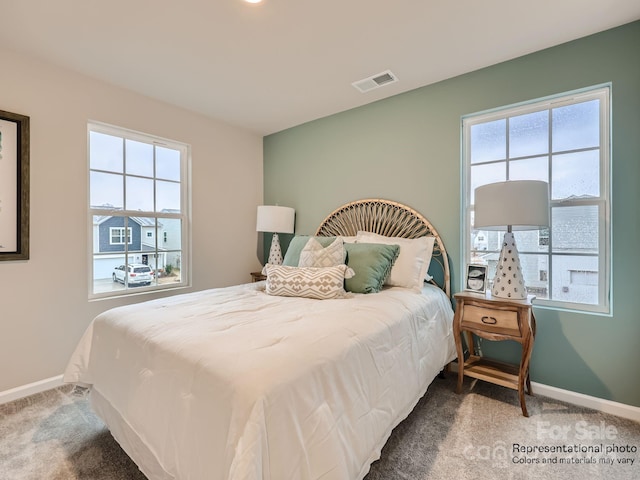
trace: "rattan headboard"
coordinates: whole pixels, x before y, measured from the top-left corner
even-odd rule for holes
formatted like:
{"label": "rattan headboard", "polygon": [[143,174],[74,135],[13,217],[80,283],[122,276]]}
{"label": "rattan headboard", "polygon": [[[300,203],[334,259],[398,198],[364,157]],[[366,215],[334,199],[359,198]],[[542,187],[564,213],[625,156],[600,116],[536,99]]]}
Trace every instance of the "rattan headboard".
{"label": "rattan headboard", "polygon": [[440,287],[450,298],[450,272],[446,250],[438,233],[429,221],[419,213],[409,207],[393,201],[380,199],[366,199],[352,202],[340,207],[325,218],[316,232],[316,236],[354,236],[359,231],[366,231],[392,237],[417,238],[428,235],[435,237],[435,242],[432,259],[429,269],[429,273],[433,278],[432,283]]}

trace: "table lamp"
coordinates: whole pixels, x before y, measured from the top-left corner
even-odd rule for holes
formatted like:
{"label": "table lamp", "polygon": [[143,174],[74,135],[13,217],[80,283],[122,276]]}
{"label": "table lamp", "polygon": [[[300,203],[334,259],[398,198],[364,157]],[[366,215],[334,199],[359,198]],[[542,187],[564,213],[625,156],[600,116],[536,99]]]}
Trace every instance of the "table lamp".
{"label": "table lamp", "polygon": [[272,232],[273,236],[270,248],[268,263],[276,265],[281,265],[283,260],[278,233],[288,233],[290,234],[294,232],[295,211],[293,208],[280,206],[258,206],[257,213],[257,225],[256,230],[259,232]]}
{"label": "table lamp", "polygon": [[532,180],[514,180],[489,184],[475,188],[475,209],[474,228],[478,230],[506,230],[502,247],[491,291],[492,296],[513,299],[527,299],[527,293],[513,230],[536,230],[549,225],[549,191],[547,182]]}

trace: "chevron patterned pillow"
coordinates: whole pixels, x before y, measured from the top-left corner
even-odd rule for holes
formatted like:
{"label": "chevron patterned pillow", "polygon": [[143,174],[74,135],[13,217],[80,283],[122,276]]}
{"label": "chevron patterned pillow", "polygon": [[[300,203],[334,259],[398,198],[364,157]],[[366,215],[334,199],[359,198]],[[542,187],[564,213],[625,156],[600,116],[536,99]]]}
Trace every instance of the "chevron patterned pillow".
{"label": "chevron patterned pillow", "polygon": [[343,245],[343,241],[341,237],[336,237],[332,243],[325,247],[315,238],[311,237],[300,253],[298,267],[327,267],[345,264],[346,256],[346,251]]}
{"label": "chevron patterned pillow", "polygon": [[343,298],[347,295],[344,286],[344,279],[353,277],[354,271],[344,264],[331,267],[294,267],[279,265],[266,264],[261,273],[267,274],[266,293],[270,295],[319,299]]}

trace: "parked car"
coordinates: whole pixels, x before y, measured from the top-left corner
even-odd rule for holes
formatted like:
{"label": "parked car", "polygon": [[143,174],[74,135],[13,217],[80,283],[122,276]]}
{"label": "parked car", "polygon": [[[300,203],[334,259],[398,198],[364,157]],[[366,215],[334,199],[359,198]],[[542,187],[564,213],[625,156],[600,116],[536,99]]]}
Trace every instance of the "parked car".
{"label": "parked car", "polygon": [[126,266],[124,264],[114,268],[112,276],[113,281],[125,284],[125,272],[129,269],[126,278],[126,282],[129,286],[136,285],[150,285],[153,279],[153,271],[149,266],[142,264],[130,264]]}

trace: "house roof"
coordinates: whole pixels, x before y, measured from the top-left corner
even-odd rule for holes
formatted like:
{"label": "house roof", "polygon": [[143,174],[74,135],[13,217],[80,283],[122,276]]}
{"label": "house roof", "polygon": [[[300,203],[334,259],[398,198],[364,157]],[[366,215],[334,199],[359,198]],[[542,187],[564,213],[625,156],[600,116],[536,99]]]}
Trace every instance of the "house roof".
{"label": "house roof", "polygon": [[[0,19],[0,44],[3,48],[34,56],[75,71],[265,135],[319,118],[640,19],[639,0],[540,0],[532,2],[460,0],[455,2],[416,0],[348,0],[297,1],[267,0],[257,6],[238,0],[158,0],[153,2],[118,0],[100,3],[69,0],[3,1]],[[352,83],[389,69],[399,81],[361,94]]]}
{"label": "house roof", "polygon": [[[130,216],[129,220],[136,222],[141,226],[155,227],[155,219],[147,217],[136,217]],[[103,223],[107,220],[114,217],[109,215],[103,215],[99,216],[94,216],[94,225],[99,225]],[[158,228],[163,226],[161,222],[158,222]]]}

